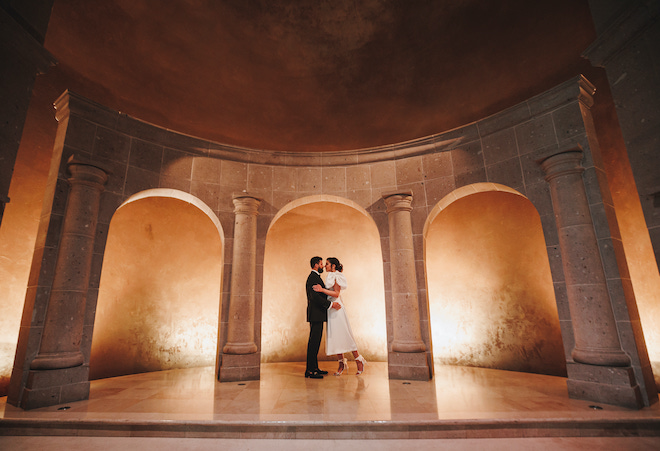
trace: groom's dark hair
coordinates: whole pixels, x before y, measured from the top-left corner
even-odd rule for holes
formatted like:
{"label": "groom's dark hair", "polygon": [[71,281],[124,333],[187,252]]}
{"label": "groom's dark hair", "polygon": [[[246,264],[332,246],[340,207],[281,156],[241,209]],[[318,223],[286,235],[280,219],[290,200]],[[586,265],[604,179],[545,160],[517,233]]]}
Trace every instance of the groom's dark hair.
{"label": "groom's dark hair", "polygon": [[322,260],[322,257],[321,257],[316,256],[311,258],[310,263],[311,268],[313,268],[316,264],[317,263]]}

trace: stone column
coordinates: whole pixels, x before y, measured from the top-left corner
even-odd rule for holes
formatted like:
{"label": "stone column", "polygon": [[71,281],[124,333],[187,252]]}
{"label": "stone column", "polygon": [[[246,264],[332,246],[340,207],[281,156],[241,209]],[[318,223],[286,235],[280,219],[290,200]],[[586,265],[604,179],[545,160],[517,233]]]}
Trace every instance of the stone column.
{"label": "stone column", "polygon": [[72,160],[68,162],[70,188],[51,293],[49,300],[39,352],[29,367],[35,370],[45,370],[67,368],[82,365],[84,360],[80,345],[82,337],[86,300],[101,194],[108,175],[105,171],[97,167]]}
{"label": "stone column", "polygon": [[89,394],[88,366],[83,365],[84,358],[81,348],[87,296],[101,195],[109,174],[99,167],[71,158],[67,164],[71,176],[68,180],[70,186],[54,272],[38,353],[30,364],[30,369],[21,406],[27,409],[86,399]]}
{"label": "stone column", "polygon": [[389,229],[392,294],[393,328],[393,334],[392,351],[409,353],[416,352],[425,352],[426,348],[421,338],[420,322],[417,289],[411,217],[412,205],[412,194],[392,194],[385,198],[387,209]]}
{"label": "stone column", "polygon": [[572,355],[575,362],[593,365],[619,367],[630,365],[630,359],[622,350],[607,287],[606,280],[582,175],[584,169],[581,164],[583,155],[581,149],[574,149],[547,157],[541,164],[550,187],[552,201],[558,232],[562,260],[575,341],[575,345]]}
{"label": "stone column", "polygon": [[[249,358],[231,357],[232,355],[241,356],[252,354],[256,356],[257,348],[254,337],[255,303],[256,263],[257,223],[258,208],[261,202],[259,198],[246,194],[238,194],[233,196],[235,218],[234,229],[232,268],[229,308],[227,324],[227,342],[223,349],[222,365],[220,371],[220,379],[224,381],[237,380],[246,380],[254,378],[254,366],[257,365],[257,376],[259,362]],[[253,371],[246,371],[246,367],[251,367]]]}
{"label": "stone column", "polygon": [[383,195],[387,207],[390,249],[392,319],[393,329],[392,354],[388,360],[390,378],[405,379],[427,380],[431,377],[426,354],[426,347],[421,337],[420,317],[417,290],[417,282],[411,220],[412,203],[412,192],[398,192]]}

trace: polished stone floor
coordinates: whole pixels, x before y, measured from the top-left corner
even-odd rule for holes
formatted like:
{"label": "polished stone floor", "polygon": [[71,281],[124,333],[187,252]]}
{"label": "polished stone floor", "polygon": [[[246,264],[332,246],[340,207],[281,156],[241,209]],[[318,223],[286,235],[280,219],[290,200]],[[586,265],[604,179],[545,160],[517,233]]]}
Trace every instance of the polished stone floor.
{"label": "polished stone floor", "polygon": [[[93,448],[102,441],[104,449],[162,449],[162,440],[185,443],[185,449],[205,449],[217,439],[234,449],[259,449],[269,443],[268,449],[302,449],[308,441],[317,449],[330,449],[332,444],[343,439],[363,441],[369,450],[378,443],[379,450],[396,449],[412,438],[420,449],[471,449],[475,441],[492,449],[544,449],[545,445],[560,449],[582,449],[594,446],[599,449],[660,449],[660,405],[636,410],[568,398],[565,378],[468,367],[437,366],[431,382],[388,380],[386,363],[369,363],[364,374],[356,377],[354,362],[350,362],[350,372],[339,377],[327,376],[323,380],[304,379],[302,363],[263,364],[260,381],[220,383],[215,380],[213,368],[197,368],[140,374],[92,381],[89,400],[27,411],[6,404],[6,398],[0,399],[0,449],[34,449],[44,443],[71,449]],[[335,363],[322,362],[322,368],[333,372]]]}

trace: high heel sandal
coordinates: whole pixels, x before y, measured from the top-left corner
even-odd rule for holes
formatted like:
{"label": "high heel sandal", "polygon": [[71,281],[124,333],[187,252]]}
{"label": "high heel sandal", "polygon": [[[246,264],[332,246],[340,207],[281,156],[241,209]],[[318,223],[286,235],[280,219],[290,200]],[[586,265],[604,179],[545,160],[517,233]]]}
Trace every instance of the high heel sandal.
{"label": "high heel sandal", "polygon": [[340,376],[347,368],[347,358],[343,358],[342,360],[339,360],[339,367],[338,371],[333,374],[336,376]]}
{"label": "high heel sandal", "polygon": [[360,362],[362,365],[362,370],[361,370],[358,368],[356,375],[359,375],[363,373],[367,362],[362,355],[358,355],[355,359],[356,362]]}

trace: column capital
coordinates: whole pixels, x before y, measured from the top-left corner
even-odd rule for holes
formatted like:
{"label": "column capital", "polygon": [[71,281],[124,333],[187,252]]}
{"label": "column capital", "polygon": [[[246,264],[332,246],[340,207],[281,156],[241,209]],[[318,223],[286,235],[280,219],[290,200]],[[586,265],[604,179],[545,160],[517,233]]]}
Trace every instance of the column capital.
{"label": "column capital", "polygon": [[108,179],[108,174],[101,169],[94,166],[74,163],[69,165],[68,169],[71,176],[67,179],[72,185],[75,184],[89,185],[97,188],[102,189]]}
{"label": "column capital", "polygon": [[79,181],[80,182],[86,182],[96,184],[103,186],[113,172],[99,164],[80,157],[76,155],[71,155],[67,161],[67,169],[71,177],[67,178],[71,182]]}
{"label": "column capital", "polygon": [[232,195],[232,199],[234,206],[234,213],[238,214],[257,215],[259,206],[262,200],[261,198],[251,195],[247,193],[235,193]]}
{"label": "column capital", "polygon": [[412,190],[404,190],[402,191],[398,191],[387,193],[383,193],[382,196],[384,200],[387,207],[387,213],[389,214],[396,211],[412,211]]}
{"label": "column capital", "polygon": [[581,163],[583,158],[583,151],[579,146],[565,150],[561,150],[547,154],[537,160],[545,173],[545,180],[549,182],[551,179],[568,174],[580,174],[585,170]]}

